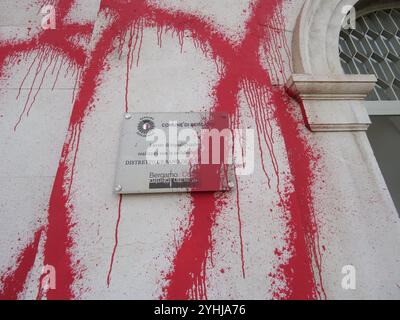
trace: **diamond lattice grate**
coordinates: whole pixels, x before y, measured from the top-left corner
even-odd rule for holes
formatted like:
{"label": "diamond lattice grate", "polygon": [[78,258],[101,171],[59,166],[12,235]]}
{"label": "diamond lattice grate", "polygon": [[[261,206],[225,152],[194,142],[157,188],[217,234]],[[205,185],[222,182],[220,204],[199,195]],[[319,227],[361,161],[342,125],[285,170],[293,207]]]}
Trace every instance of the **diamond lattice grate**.
{"label": "diamond lattice grate", "polygon": [[373,92],[368,96],[367,100],[400,100],[400,9],[390,9],[373,12],[357,18],[356,29],[343,30],[340,34],[339,49],[342,66],[346,74],[374,74],[378,77],[378,82]]}

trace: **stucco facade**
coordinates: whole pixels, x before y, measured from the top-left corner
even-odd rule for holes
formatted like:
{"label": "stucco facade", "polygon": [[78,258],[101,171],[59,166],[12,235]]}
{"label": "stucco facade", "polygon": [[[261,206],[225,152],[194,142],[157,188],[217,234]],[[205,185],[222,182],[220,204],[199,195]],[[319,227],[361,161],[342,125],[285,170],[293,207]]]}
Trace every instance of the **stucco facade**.
{"label": "stucco facade", "polygon": [[[0,214],[0,297],[8,299],[353,299],[400,299],[400,220],[366,135],[370,121],[363,100],[375,84],[375,76],[345,75],[340,65],[338,45],[344,6],[356,4],[357,0],[260,0],[180,0],[116,1],[82,0],[36,1],[32,0],[5,0],[0,3]],[[198,112],[203,111],[226,112],[232,120],[232,128],[252,128],[256,131],[254,174],[236,177],[236,186],[230,192],[117,195],[113,192],[121,123],[126,112]],[[57,16],[55,30],[42,30],[40,9],[46,4],[53,4]],[[344,266],[352,266],[356,272],[356,289],[343,288]],[[43,268],[55,276],[53,285],[43,287]]]}

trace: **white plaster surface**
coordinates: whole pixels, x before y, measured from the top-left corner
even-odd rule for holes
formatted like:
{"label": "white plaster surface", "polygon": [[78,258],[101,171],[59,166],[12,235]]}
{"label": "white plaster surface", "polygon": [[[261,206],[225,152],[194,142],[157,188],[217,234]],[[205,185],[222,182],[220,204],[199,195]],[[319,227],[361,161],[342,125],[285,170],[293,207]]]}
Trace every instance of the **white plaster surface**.
{"label": "white plaster surface", "polygon": [[[188,194],[123,196],[118,246],[109,289],[106,282],[114,240],[119,198],[112,192],[121,118],[124,111],[126,49],[120,60],[114,51],[108,59],[109,69],[103,75],[94,100],[95,108],[87,117],[83,126],[72,191],[74,246],[72,250],[74,259],[86,268],[81,279],[75,281],[73,289],[83,299],[158,299],[165,284],[162,273],[168,272],[182,236],[181,228],[188,224],[190,198]],[[316,209],[321,243],[326,249],[322,254],[322,273],[325,290],[329,299],[400,299],[400,220],[385,185],[365,133],[336,132],[332,133],[312,133],[303,128],[303,133],[321,155],[320,166],[314,191],[314,205]],[[27,78],[20,99],[15,99],[22,80],[34,57],[29,55],[17,66],[8,66],[12,76],[0,82],[0,273],[15,263],[16,255],[33,237],[33,231],[46,221],[48,202],[68,124],[75,77],[71,74],[62,77],[52,92],[52,76],[47,77],[28,118],[24,116],[15,133],[13,128],[22,109],[32,78]],[[208,299],[272,299],[269,275],[278,263],[274,250],[284,246],[285,228],[281,211],[276,205],[278,198],[275,178],[269,190],[261,166],[261,154],[256,150],[254,175],[239,178],[246,280],[242,276],[235,192],[227,195],[227,204],[218,217],[212,236],[215,241],[213,260],[207,263]],[[144,34],[140,63],[130,71],[129,96],[129,112],[200,111],[211,108],[214,100],[210,93],[218,77],[214,61],[195,48],[191,40],[185,40],[182,54],[177,37],[167,33],[163,36],[162,48],[158,47],[156,29],[146,28]],[[243,10],[249,7],[248,1],[227,0],[221,1],[166,1],[158,1],[159,6],[206,16],[232,39],[239,40],[247,15]],[[27,37],[25,29],[38,11],[33,7],[25,8],[25,1],[0,1],[0,40],[8,39],[15,34],[22,39]],[[290,172],[284,143],[277,123],[273,120],[274,146],[282,179]],[[94,21],[99,1],[80,1],[69,19],[73,21]],[[286,32],[289,44],[303,0],[293,0],[285,4]],[[357,290],[344,291],[341,286],[342,266],[353,264],[357,271]],[[41,267],[41,250],[21,298],[35,299],[37,291],[37,276]],[[242,126],[255,127],[242,93],[240,97]],[[102,16],[97,20],[91,46],[96,42],[107,19]],[[264,155],[267,170],[272,171],[271,159]]]}

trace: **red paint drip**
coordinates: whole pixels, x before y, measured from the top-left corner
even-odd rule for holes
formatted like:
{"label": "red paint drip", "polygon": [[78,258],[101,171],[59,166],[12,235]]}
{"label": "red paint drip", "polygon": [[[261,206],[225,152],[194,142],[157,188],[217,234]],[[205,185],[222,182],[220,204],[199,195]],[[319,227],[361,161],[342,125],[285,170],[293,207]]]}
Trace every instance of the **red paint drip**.
{"label": "red paint drip", "polygon": [[[241,263],[242,271],[242,275],[244,279],[246,278],[245,265],[244,251],[244,247],[242,227],[241,209],[240,202],[240,189],[239,180],[235,167],[234,174],[235,181],[236,187],[236,203],[238,223],[239,231],[238,229],[239,234],[240,246]],[[235,116],[232,123],[234,124],[236,128],[240,128],[240,120],[238,116]],[[235,138],[233,134],[232,139],[233,137],[232,146],[232,158],[234,158],[235,148],[234,140]],[[240,145],[242,159],[244,159],[244,152],[243,145]]]}
{"label": "red paint drip", "polygon": [[33,267],[38,250],[39,244],[43,230],[39,228],[39,230],[35,232],[33,241],[27,245],[20,254],[17,259],[16,266],[15,270],[5,275],[0,278],[3,288],[0,292],[0,300],[16,300],[18,296],[23,290],[29,273]]}
{"label": "red paint drip", "polygon": [[[70,121],[69,132],[57,172],[49,202],[47,227],[46,228],[46,240],[44,246],[44,264],[54,266],[57,271],[57,290],[48,290],[47,299],[72,299],[71,285],[74,277],[74,273],[71,263],[71,256],[70,249],[73,242],[70,236],[71,225],[70,218],[70,212],[72,208],[68,203],[73,177],[74,167],[79,145],[79,140],[81,128],[81,121]],[[7,57],[11,58],[22,53],[26,55],[38,49],[39,51],[21,84],[18,97],[22,87],[37,58],[39,58],[37,69],[22,113],[15,129],[20,122],[23,113],[30,110],[42,85],[47,72],[54,58],[62,55],[62,62],[70,60],[68,69],[72,66],[71,62],[82,68],[86,59],[86,54],[83,49],[72,43],[67,39],[75,35],[91,33],[93,25],[64,24],[63,18],[67,15],[75,0],[61,0],[53,3],[57,6],[58,18],[58,29],[44,31],[34,38],[23,42],[0,44],[1,59],[0,76],[4,76],[3,71],[3,65]],[[33,91],[34,84],[47,57],[51,60],[44,72],[38,88],[28,109],[29,100]],[[29,250],[30,254],[25,256],[26,261],[25,265],[32,267],[38,251]],[[18,278],[20,282],[26,281],[27,272],[21,273],[26,279],[20,278],[17,270],[9,277]],[[23,288],[15,286],[15,292],[20,294]],[[57,80],[60,70],[63,63],[61,63],[54,86]],[[72,151],[72,168],[69,159]]]}
{"label": "red paint drip", "polygon": [[174,270],[165,277],[169,284],[163,290],[165,299],[172,300],[195,299],[207,299],[206,271],[207,258],[212,247],[211,232],[213,226],[218,212],[217,207],[217,199],[215,193],[196,193],[192,195],[192,210],[190,216],[190,227],[185,232],[183,242],[178,251],[174,261]]}
{"label": "red paint drip", "polygon": [[107,285],[109,288],[111,281],[111,277],[116,251],[118,247],[118,243],[119,239],[118,239],[120,220],[121,222],[121,209],[123,196],[121,195],[120,195],[118,207],[118,216],[116,225],[115,229],[115,233],[114,238],[115,236],[115,241],[112,254],[107,277]]}
{"label": "red paint drip", "polygon": [[[89,107],[93,99],[94,94],[99,82],[98,80],[101,72],[105,66],[105,59],[113,48],[113,42],[114,36],[118,30],[118,26],[114,23],[111,27],[103,32],[103,36],[96,45],[87,66],[82,73],[81,86],[75,101],[72,112],[69,127],[69,134],[63,148],[62,158],[59,165],[56,178],[51,195],[48,216],[48,233],[47,240],[45,244],[45,264],[49,264],[55,266],[57,271],[58,284],[56,290],[49,290],[47,293],[47,299],[70,299],[74,298],[71,286],[76,275],[73,269],[70,249],[73,243],[70,237],[70,228],[71,230],[70,215],[73,209],[69,204],[69,198],[65,193],[65,188],[69,189],[72,183],[72,180],[69,174],[73,169],[68,161],[74,153],[74,148],[71,144],[71,134],[83,121],[89,111]],[[79,135],[77,138],[77,144],[79,144]]]}
{"label": "red paint drip", "polygon": [[240,206],[240,198],[239,183],[237,175],[235,173],[236,191],[236,199],[237,213],[239,229],[240,248],[241,260],[242,274],[243,278],[246,278],[245,268],[244,249],[243,237],[242,228],[241,209]]}
{"label": "red paint drip", "polygon": [[[271,21],[276,8],[280,8],[280,1],[259,1],[253,7],[253,14],[246,24],[246,35],[242,43],[234,48],[227,45],[224,40],[214,34],[199,40],[207,42],[214,51],[218,52],[225,65],[225,72],[215,89],[216,103],[213,111],[226,112],[234,116],[238,113],[237,96],[240,88],[239,83],[243,81],[248,87],[244,87],[249,106],[253,109],[253,115],[256,121],[259,143],[261,149],[261,135],[268,148],[277,181],[277,189],[282,203],[285,196],[289,198],[284,204],[289,216],[287,225],[289,236],[287,242],[291,257],[286,265],[278,270],[286,284],[286,289],[280,297],[289,299],[294,298],[310,299],[318,296],[318,290],[312,268],[312,262],[318,259],[310,249],[317,247],[315,242],[316,226],[312,205],[311,187],[312,183],[311,160],[311,154],[307,150],[305,141],[301,138],[297,127],[298,123],[287,111],[288,104],[282,98],[282,92],[278,93],[273,87],[269,76],[260,63],[259,48],[262,41],[270,41],[266,38],[265,30],[258,21]],[[191,236],[191,230],[199,231],[201,224],[197,225],[194,221],[187,233],[174,261],[173,270],[167,277],[169,283],[165,289],[165,297],[169,299],[184,298],[204,298],[204,296],[189,295],[190,290],[197,292],[199,272],[199,265],[206,266],[206,256],[203,252],[211,250],[212,244],[208,242],[208,248],[203,247],[199,252]],[[273,148],[272,128],[266,117],[266,109],[271,104],[266,101],[269,93],[273,93],[271,102],[276,106],[275,117],[282,130],[289,157],[289,161],[292,172],[295,190],[291,195],[286,195],[280,190],[279,173],[278,163]],[[218,208],[209,205],[201,213],[207,217],[215,217]],[[196,194],[192,196],[196,200],[191,215],[197,214],[198,210],[203,204],[201,199]],[[207,225],[201,238],[206,239],[211,235],[212,225]],[[198,25],[197,21],[192,21],[191,30],[198,30]],[[263,164],[265,174],[270,185],[270,178]],[[205,281],[204,276],[200,276],[203,289]],[[197,253],[197,258],[193,259],[193,252]],[[295,149],[297,158],[292,157]],[[197,261],[194,265],[187,261]],[[281,71],[284,63],[280,63]],[[301,215],[307,217],[300,220]],[[300,199],[298,195],[305,196]],[[192,265],[193,269],[187,268]],[[246,64],[241,63],[246,60]]]}
{"label": "red paint drip", "polygon": [[[136,65],[138,66],[139,62],[143,36],[143,22],[139,19],[131,25],[129,29],[128,50],[126,58],[125,95],[125,113],[129,112],[129,105],[128,101],[129,89],[130,73],[134,64],[135,54],[137,48],[137,61]],[[107,285],[109,288],[111,281],[111,276],[115,258],[116,251],[118,246],[118,241],[119,227],[121,216],[122,194],[120,197],[118,208],[118,216],[115,231],[115,241],[111,257],[107,279]],[[121,59],[122,55],[122,51],[125,43],[126,33],[121,36],[120,45],[118,49],[120,53],[119,56]],[[139,38],[139,33],[140,35],[140,41]]]}
{"label": "red paint drip", "polygon": [[[311,187],[314,176],[312,168],[312,162],[317,160],[315,156],[305,140],[301,138],[297,122],[293,117],[287,107],[288,103],[282,98],[283,94],[282,90],[275,90],[273,98],[278,107],[276,113],[288,152],[288,158],[293,177],[292,182],[294,187],[294,191],[286,194],[285,208],[288,212],[287,223],[289,230],[287,236],[288,249],[291,255],[288,261],[279,267],[289,285],[282,291],[274,293],[276,297],[280,297],[282,294],[289,299],[302,299],[327,298],[322,284],[321,269],[321,256],[319,252],[318,233],[318,228],[314,212]],[[318,273],[318,284],[313,269],[314,265]]]}
{"label": "red paint drip", "polygon": [[[32,83],[29,89],[28,95],[21,113],[14,128],[14,132],[21,122],[23,116],[27,111],[27,117],[41,88],[47,72],[54,59],[62,56],[79,67],[83,66],[87,55],[82,47],[71,42],[69,39],[77,35],[83,36],[91,33],[94,25],[88,24],[81,25],[77,24],[65,24],[63,20],[75,2],[75,0],[55,0],[53,1],[40,1],[41,5],[50,4],[55,4],[57,16],[57,29],[44,31],[30,40],[17,42],[7,41],[0,44],[0,77],[4,77],[4,65],[7,58],[11,59],[14,57],[22,55],[27,56],[36,50],[39,50],[22,82],[18,92],[17,99],[20,95],[21,91],[23,85],[38,57],[38,62]],[[42,70],[44,62],[49,60],[48,65],[44,71],[38,88],[32,99],[33,88],[39,75]]]}

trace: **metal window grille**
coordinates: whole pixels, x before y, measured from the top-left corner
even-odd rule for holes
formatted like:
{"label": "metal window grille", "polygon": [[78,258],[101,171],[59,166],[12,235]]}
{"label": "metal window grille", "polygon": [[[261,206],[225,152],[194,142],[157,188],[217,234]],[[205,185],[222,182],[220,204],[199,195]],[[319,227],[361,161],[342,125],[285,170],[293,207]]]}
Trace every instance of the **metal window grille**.
{"label": "metal window grille", "polygon": [[340,34],[339,50],[342,66],[346,74],[375,74],[379,80],[373,92],[368,96],[367,100],[400,100],[400,9],[390,9],[372,12],[358,18],[356,22],[356,29],[343,30]]}

